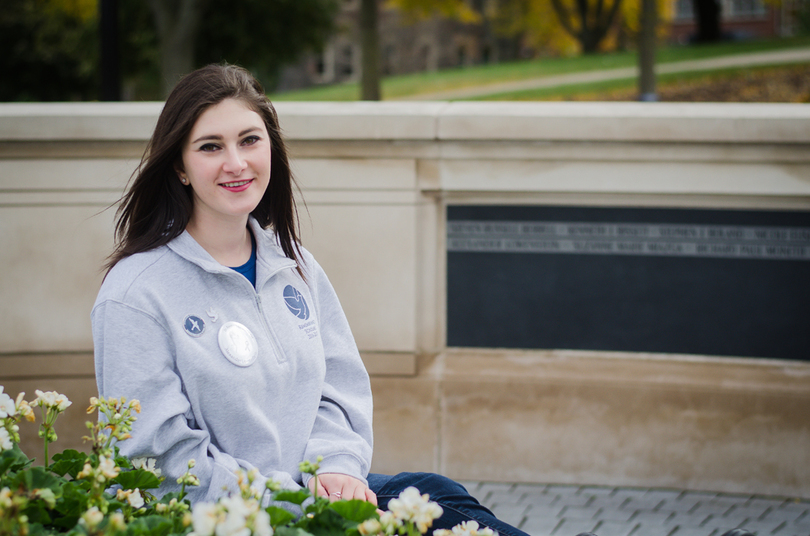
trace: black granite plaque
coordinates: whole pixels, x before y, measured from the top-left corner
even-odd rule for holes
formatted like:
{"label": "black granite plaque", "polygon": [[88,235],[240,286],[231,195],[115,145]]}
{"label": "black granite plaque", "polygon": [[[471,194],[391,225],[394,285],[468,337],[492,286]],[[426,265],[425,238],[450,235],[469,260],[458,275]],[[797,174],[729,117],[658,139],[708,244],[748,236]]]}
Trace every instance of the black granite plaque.
{"label": "black granite plaque", "polygon": [[448,213],[447,247],[448,265],[448,345],[466,347],[632,351],[798,359],[810,360],[810,212],[676,209],[596,208],[528,206],[449,206]]}

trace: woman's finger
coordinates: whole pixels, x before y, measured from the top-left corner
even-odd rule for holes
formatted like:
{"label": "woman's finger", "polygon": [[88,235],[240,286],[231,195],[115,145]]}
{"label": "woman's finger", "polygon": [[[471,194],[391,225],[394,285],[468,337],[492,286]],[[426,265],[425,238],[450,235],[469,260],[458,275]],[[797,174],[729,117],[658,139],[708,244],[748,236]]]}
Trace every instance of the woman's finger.
{"label": "woman's finger", "polygon": [[[308,483],[308,487],[311,492],[316,496],[328,496],[326,491],[319,479],[312,478]],[[314,487],[317,480],[317,491]]]}

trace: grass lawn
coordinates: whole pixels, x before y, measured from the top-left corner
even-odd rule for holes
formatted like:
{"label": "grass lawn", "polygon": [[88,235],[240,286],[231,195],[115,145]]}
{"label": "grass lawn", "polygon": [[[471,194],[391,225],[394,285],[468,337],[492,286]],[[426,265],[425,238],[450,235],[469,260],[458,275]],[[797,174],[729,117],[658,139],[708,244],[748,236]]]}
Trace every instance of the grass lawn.
{"label": "grass lawn", "polygon": [[[458,68],[426,73],[419,73],[388,77],[383,80],[382,92],[385,99],[396,99],[421,94],[501,82],[516,81],[560,74],[635,66],[637,61],[636,52],[613,52],[600,54],[567,58],[549,58]],[[658,63],[664,63],[799,47],[810,46],[810,36],[783,39],[712,44],[711,45],[671,46],[659,49],[656,54]],[[270,95],[272,100],[307,101],[349,101],[358,99],[359,87],[356,82],[312,88]],[[489,97],[501,99],[543,99],[548,89]],[[609,86],[618,82],[612,81],[601,83]],[[552,91],[549,95],[559,94]],[[572,87],[565,90],[570,93]]]}
{"label": "grass lawn", "polygon": [[[633,77],[585,84],[570,85],[489,95],[468,100],[511,101],[534,101],[541,100],[548,101],[571,100],[599,101],[618,100],[634,100],[637,96],[637,79]],[[805,72],[808,68],[806,63],[793,65],[767,66],[716,69],[711,71],[698,71],[657,75],[656,80],[657,91],[662,100],[666,100],[663,95],[669,90],[688,86],[711,85],[726,81],[741,80],[759,75],[770,75],[775,79],[803,67]]]}

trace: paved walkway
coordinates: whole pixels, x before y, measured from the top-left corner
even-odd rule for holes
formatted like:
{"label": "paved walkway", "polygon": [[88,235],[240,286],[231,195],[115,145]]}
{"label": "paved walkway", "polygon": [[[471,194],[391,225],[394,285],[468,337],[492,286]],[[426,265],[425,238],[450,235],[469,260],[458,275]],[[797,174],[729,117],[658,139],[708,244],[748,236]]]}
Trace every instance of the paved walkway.
{"label": "paved walkway", "polygon": [[534,536],[575,536],[583,532],[592,532],[599,536],[720,536],[733,528],[743,528],[759,536],[810,536],[810,500],[767,496],[741,495],[661,489],[615,488],[610,487],[462,482],[471,494],[488,507],[501,519]]}
{"label": "paved walkway", "polygon": [[[512,92],[612,80],[634,78],[638,76],[638,66],[631,67],[589,71],[562,75],[556,75],[509,82],[505,82],[416,95],[406,98],[410,100],[460,100]],[[666,74],[680,72],[709,71],[717,69],[810,62],[810,47],[725,56],[700,60],[692,60],[656,64],[656,74]]]}

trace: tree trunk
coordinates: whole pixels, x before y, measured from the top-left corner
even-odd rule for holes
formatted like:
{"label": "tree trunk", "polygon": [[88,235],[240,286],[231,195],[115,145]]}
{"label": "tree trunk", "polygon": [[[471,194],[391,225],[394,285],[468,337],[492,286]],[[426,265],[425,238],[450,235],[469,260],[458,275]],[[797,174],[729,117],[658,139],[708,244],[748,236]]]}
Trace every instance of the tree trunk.
{"label": "tree trunk", "polygon": [[621,0],[615,0],[609,10],[604,10],[604,0],[598,0],[593,7],[588,0],[576,0],[576,4],[574,16],[578,21],[579,27],[575,28],[571,21],[571,15],[567,7],[559,0],[550,0],[559,21],[565,30],[580,43],[584,54],[597,53],[600,44],[611,27],[621,4]]}
{"label": "tree trunk", "polygon": [[362,0],[360,18],[361,44],[362,67],[361,72],[361,100],[381,101],[381,79],[379,33],[378,25],[379,21],[377,0]]}
{"label": "tree trunk", "polygon": [[181,77],[194,69],[194,45],[199,24],[202,5],[202,0],[147,0],[155,18],[160,46],[162,93],[166,98]]}
{"label": "tree trunk", "polygon": [[695,42],[702,43],[719,41],[722,36],[720,21],[721,21],[721,6],[719,0],[692,0],[693,9],[697,31],[695,37]]}
{"label": "tree trunk", "polygon": [[655,72],[655,59],[657,12],[656,0],[641,0],[642,4],[639,39],[638,43],[639,57],[639,101],[657,101]]}
{"label": "tree trunk", "polygon": [[118,0],[100,0],[99,5],[100,20],[101,68],[101,82],[100,101],[121,101],[121,82],[120,78]]}

